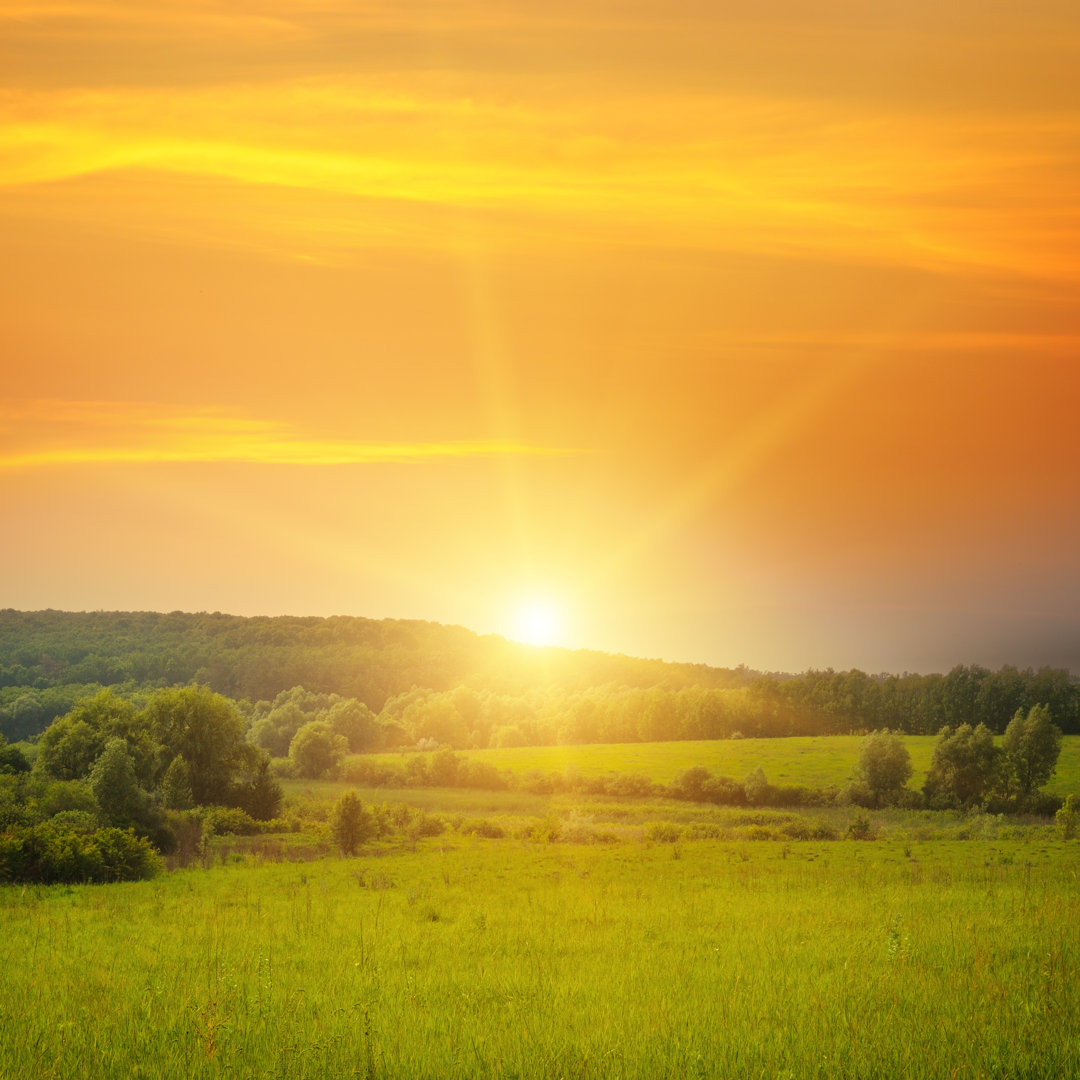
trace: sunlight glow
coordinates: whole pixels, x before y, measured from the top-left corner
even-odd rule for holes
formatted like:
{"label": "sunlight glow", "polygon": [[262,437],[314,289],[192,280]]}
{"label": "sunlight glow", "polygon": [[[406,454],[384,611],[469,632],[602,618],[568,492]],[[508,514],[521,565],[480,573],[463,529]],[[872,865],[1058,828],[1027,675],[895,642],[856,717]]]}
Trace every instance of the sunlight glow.
{"label": "sunlight glow", "polygon": [[561,620],[558,612],[553,605],[546,601],[534,600],[523,605],[517,612],[513,635],[515,639],[524,643],[539,646],[556,644],[561,630]]}

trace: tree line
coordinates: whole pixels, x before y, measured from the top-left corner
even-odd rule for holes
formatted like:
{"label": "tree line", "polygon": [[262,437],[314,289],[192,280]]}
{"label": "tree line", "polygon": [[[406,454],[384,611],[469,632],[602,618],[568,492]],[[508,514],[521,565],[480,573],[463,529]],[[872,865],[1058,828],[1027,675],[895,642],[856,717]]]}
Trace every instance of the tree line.
{"label": "tree line", "polygon": [[[36,735],[80,700],[106,686],[135,701],[162,687],[199,684],[233,700],[252,721],[266,721],[282,694],[301,686],[309,694],[357,702],[379,720],[368,732],[385,746],[428,738],[457,747],[835,734],[881,729],[932,735],[945,725],[982,724],[1001,735],[1017,709],[1045,704],[1065,734],[1080,733],[1080,682],[1065,669],[957,666],[945,674],[870,674],[859,671],[812,670],[794,675],[634,658],[584,650],[539,649],[453,627],[419,621],[352,618],[241,617],[219,614],[17,612],[0,610],[0,730],[11,742]],[[271,717],[259,744],[280,757],[298,728],[280,714]]]}

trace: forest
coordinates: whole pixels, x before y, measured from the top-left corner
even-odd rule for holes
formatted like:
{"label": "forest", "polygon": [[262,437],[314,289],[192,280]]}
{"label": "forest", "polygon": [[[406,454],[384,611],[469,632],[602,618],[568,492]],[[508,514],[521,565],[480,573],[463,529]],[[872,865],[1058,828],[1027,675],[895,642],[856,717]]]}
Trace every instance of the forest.
{"label": "forest", "polygon": [[1001,735],[1017,710],[1044,704],[1064,734],[1080,733],[1080,682],[1066,670],[958,665],[945,674],[869,674],[856,670],[777,673],[640,659],[594,651],[534,647],[431,622],[356,618],[240,617],[221,613],[0,612],[0,731],[11,743],[38,735],[79,700],[106,688],[138,703],[165,686],[203,685],[235,702],[254,730],[254,741],[273,754],[283,755],[299,727],[332,706],[352,710],[348,740],[353,751],[390,749],[429,740],[456,748],[838,734],[887,728],[913,734],[934,734],[945,725],[980,724]]}

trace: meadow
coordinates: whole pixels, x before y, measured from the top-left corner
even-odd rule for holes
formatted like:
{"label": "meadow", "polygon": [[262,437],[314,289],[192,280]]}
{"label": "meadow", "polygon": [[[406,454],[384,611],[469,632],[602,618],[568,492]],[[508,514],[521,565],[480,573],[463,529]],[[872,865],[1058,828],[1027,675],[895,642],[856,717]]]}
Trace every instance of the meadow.
{"label": "meadow", "polygon": [[[760,766],[771,783],[819,788],[841,787],[850,781],[858,761],[863,736],[834,736],[611,744],[582,746],[569,745],[461,751],[462,755],[519,775],[534,771],[564,775],[569,769],[583,776],[601,776],[612,772],[645,776],[658,783],[668,783],[684,770],[701,765],[713,773],[740,780]],[[1065,736],[1055,774],[1046,789],[1055,794],[1080,793],[1080,736]],[[925,778],[937,737],[906,735],[902,738],[911,755],[913,774],[908,786],[920,789]],[[387,763],[401,763],[402,753],[364,756]]]}
{"label": "meadow", "polygon": [[1075,886],[1075,848],[1060,841],[757,844],[721,843],[578,845],[438,838],[411,849],[309,863],[261,864],[250,858],[125,885],[2,889],[4,995],[0,996],[0,1075],[15,1077],[267,1078],[380,1077],[1047,1077],[1080,1076],[1080,993],[1073,975],[1080,963],[1080,895]]}
{"label": "meadow", "polygon": [[[404,823],[351,858],[338,858],[324,825],[342,782],[290,780],[285,782],[289,834],[214,837],[191,864],[148,881],[108,885],[0,887],[0,1077],[271,1078],[604,1077],[853,1078],[1055,1078],[1080,1075],[1080,897],[1076,841],[1064,841],[1046,819],[1014,819],[978,812],[712,806],[662,798],[428,788],[360,790],[363,798]],[[856,740],[791,740],[486,751],[476,754],[501,768],[633,772],[661,781],[696,763],[738,777],[759,766],[782,784],[841,783],[851,774]],[[1058,772],[1069,784],[1079,740],[1069,739]]]}

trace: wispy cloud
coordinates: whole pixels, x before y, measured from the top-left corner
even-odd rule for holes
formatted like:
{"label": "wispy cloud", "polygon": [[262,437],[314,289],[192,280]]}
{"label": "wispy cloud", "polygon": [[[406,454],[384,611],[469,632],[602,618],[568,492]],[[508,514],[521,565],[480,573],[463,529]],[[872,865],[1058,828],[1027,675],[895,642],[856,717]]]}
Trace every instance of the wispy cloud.
{"label": "wispy cloud", "polygon": [[[286,79],[252,86],[27,91],[0,96],[0,187],[36,190],[47,201],[56,182],[91,176],[138,175],[162,222],[174,213],[175,194],[160,177],[198,177],[214,183],[290,192],[292,211],[274,215],[252,212],[226,232],[246,227],[278,234],[287,247],[303,236],[315,248],[410,242],[453,248],[463,241],[453,231],[431,232],[423,207],[466,209],[489,216],[485,244],[506,248],[547,235],[549,243],[658,244],[695,248],[793,254],[971,272],[1080,279],[1076,144],[1080,113],[996,117],[972,113],[934,115],[791,98],[674,91],[613,97],[601,90],[543,101],[530,94],[509,97],[494,86],[470,95],[430,74],[419,75],[407,91],[395,74]],[[221,228],[192,231],[193,242],[219,243]],[[373,222],[372,199],[392,208]],[[396,222],[389,235],[377,236],[384,220]]]}
{"label": "wispy cloud", "polygon": [[136,464],[197,463],[240,463],[301,466],[352,465],[431,462],[443,459],[487,457],[548,457],[572,454],[580,451],[504,439],[472,439],[429,441],[373,442],[350,438],[318,436],[284,424],[237,415],[218,409],[187,409],[150,403],[39,400],[5,403],[3,424],[0,428],[0,470],[19,470],[46,467]]}

